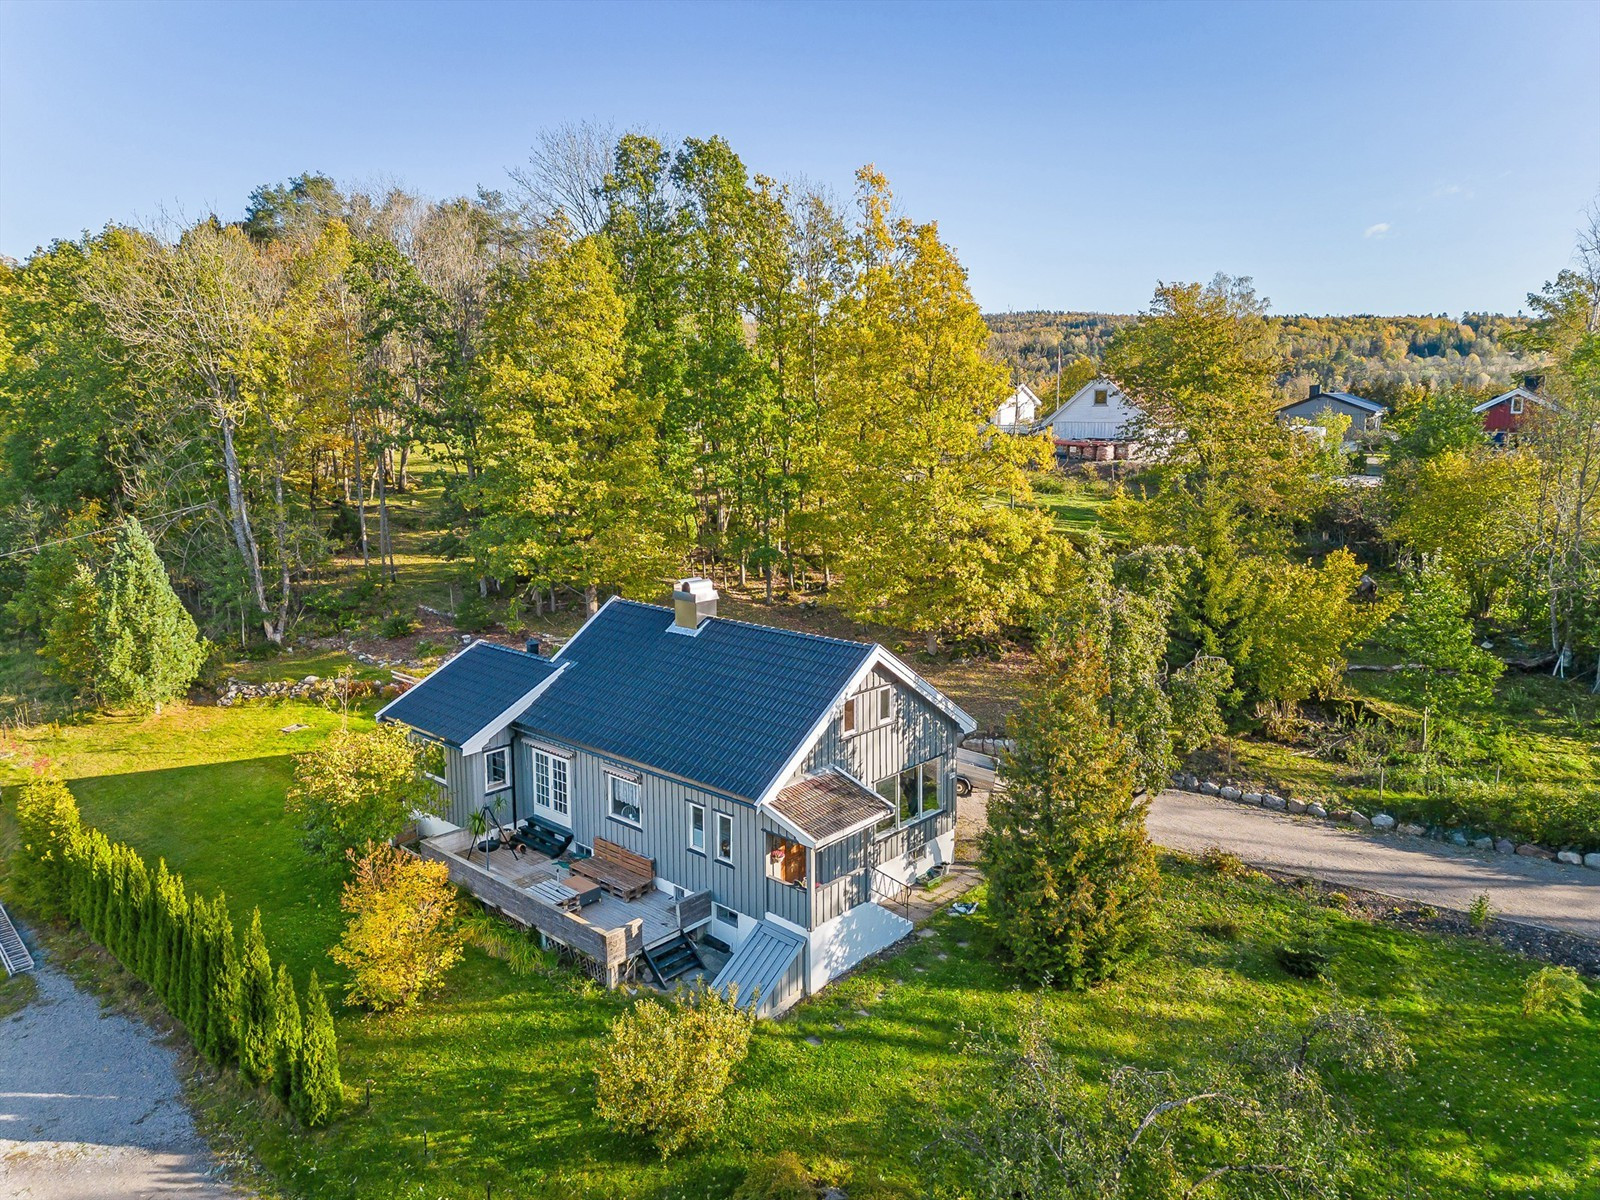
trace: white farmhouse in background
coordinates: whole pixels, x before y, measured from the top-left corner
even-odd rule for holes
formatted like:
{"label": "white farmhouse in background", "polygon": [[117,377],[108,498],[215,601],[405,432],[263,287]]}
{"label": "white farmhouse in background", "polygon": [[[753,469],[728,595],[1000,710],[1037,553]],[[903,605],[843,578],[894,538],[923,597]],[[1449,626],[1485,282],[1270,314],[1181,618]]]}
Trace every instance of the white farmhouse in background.
{"label": "white farmhouse in background", "polygon": [[1039,430],[1049,434],[1055,447],[1058,460],[1085,459],[1104,461],[1129,457],[1132,448],[1131,437],[1132,424],[1140,415],[1139,410],[1110,379],[1096,377],[1062,403],[1040,423]]}
{"label": "white farmhouse in background", "polygon": [[1033,391],[1023,382],[999,406],[989,424],[1004,432],[1023,435],[1033,432],[1040,408],[1040,401]]}

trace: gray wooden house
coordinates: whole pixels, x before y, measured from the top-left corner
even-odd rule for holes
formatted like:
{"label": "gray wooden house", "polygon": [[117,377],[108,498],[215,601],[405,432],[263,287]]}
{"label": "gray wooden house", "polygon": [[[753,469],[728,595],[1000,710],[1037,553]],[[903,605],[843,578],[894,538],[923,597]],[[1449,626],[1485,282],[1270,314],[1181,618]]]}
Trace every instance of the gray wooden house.
{"label": "gray wooden house", "polygon": [[1306,425],[1314,423],[1326,413],[1341,414],[1351,418],[1345,438],[1346,447],[1353,447],[1360,433],[1380,431],[1387,408],[1381,403],[1351,393],[1324,389],[1319,384],[1312,384],[1306,398],[1280,407],[1277,411],[1278,420],[1285,423]]}
{"label": "gray wooden house", "polygon": [[[671,608],[613,598],[551,659],[479,641],[380,711],[379,720],[401,722],[438,748],[442,819],[426,823],[423,853],[447,861],[458,881],[505,913],[586,957],[597,977],[611,984],[643,968],[662,981],[693,969],[707,940],[732,953],[714,983],[759,996],[761,1012],[775,1013],[911,931],[894,906],[918,877],[954,858],[956,748],[975,723],[959,708],[883,647],[719,618],[709,580],[681,582]],[[640,893],[605,875],[641,871],[649,886]],[[589,877],[606,879],[596,898]]]}

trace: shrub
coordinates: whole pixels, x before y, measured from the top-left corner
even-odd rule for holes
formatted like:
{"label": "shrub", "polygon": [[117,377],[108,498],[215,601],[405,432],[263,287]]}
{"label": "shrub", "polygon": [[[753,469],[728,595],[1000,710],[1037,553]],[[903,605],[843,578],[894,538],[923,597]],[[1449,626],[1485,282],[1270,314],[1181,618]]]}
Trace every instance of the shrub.
{"label": "shrub", "polygon": [[394,613],[384,619],[380,626],[382,636],[392,639],[400,638],[410,635],[415,629],[415,623],[409,615],[402,613]]}
{"label": "shrub", "polygon": [[271,1079],[273,1091],[284,1104],[290,1104],[294,1088],[295,1069],[301,1057],[303,1038],[301,1011],[293,982],[286,965],[279,964],[271,1009],[271,1036],[273,1055],[273,1067]]}
{"label": "shrub", "polygon": [[1489,895],[1485,893],[1478,893],[1471,901],[1468,911],[1468,917],[1471,928],[1478,930],[1484,929],[1488,924],[1492,915],[1492,907]]}
{"label": "shrub", "polygon": [[1292,977],[1304,980],[1315,980],[1321,978],[1330,960],[1328,952],[1314,943],[1300,942],[1280,945],[1275,952],[1275,958],[1281,968]]}
{"label": "shrub", "polygon": [[1217,846],[1209,846],[1200,854],[1200,862],[1208,871],[1223,878],[1241,879],[1251,874],[1250,869],[1237,854]]}
{"label": "shrub", "polygon": [[1522,1007],[1525,1016],[1544,1014],[1565,1014],[1576,1015],[1581,1013],[1588,989],[1574,968],[1563,966],[1545,966],[1532,973],[1525,983]]}
{"label": "shrub", "polygon": [[301,1048],[294,1067],[290,1106],[295,1115],[308,1127],[323,1125],[336,1116],[342,1104],[343,1091],[338,1062],[337,1045],[330,1011],[325,993],[313,968],[308,985]]}
{"label": "shrub", "polygon": [[13,857],[13,875],[27,900],[48,914],[59,914],[67,911],[69,879],[67,857],[69,847],[80,830],[79,811],[72,793],[60,779],[47,776],[34,779],[23,787],[17,798],[16,818],[21,840]]}
{"label": "shrub", "polygon": [[791,1151],[783,1151],[768,1159],[760,1160],[749,1167],[742,1183],[734,1193],[733,1200],[816,1200],[818,1192],[805,1168],[796,1154]]}
{"label": "shrub", "polygon": [[436,789],[423,778],[418,768],[422,749],[400,725],[383,725],[369,732],[335,731],[319,746],[294,757],[294,783],[287,795],[287,808],[302,817],[303,843],[309,852],[330,862],[369,842],[386,841],[399,833],[414,811],[436,804]]}
{"label": "shrub", "polygon": [[722,1120],[725,1093],[733,1073],[746,1056],[755,1018],[753,1012],[703,985],[668,1004],[647,998],[613,1022],[596,1063],[596,1115],[613,1127],[651,1139],[664,1158],[692,1142],[713,1134]]}
{"label": "shrub", "polygon": [[463,597],[456,607],[454,618],[457,628],[470,633],[479,633],[488,628],[494,623],[494,616],[486,599],[480,596],[474,587],[468,586]]}
{"label": "shrub", "polygon": [[344,887],[340,907],[350,915],[339,946],[330,951],[334,960],[352,972],[346,991],[346,1001],[380,1011],[407,1007],[436,984],[462,956],[463,935],[457,927],[458,903],[445,864],[423,860],[387,844],[370,844],[362,857],[348,856],[355,865],[354,876]]}
{"label": "shrub", "polygon": [[269,955],[262,932],[259,909],[254,909],[244,938],[240,964],[239,1053],[241,1073],[248,1083],[262,1084],[271,1080],[274,1063],[273,1030],[273,979]]}

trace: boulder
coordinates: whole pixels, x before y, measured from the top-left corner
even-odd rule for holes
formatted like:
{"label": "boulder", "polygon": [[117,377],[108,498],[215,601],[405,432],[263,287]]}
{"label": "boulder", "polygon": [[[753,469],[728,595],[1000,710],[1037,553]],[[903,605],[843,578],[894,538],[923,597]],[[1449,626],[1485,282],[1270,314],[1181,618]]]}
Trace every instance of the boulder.
{"label": "boulder", "polygon": [[1516,846],[1515,853],[1520,856],[1531,857],[1547,860],[1555,859],[1555,854],[1547,849],[1532,843],[1524,843]]}
{"label": "boulder", "polygon": [[1307,804],[1303,801],[1292,797],[1285,800],[1285,807],[1287,812],[1298,814],[1303,813],[1307,811]]}
{"label": "boulder", "polygon": [[1493,847],[1496,852],[1502,854],[1512,854],[1516,852],[1516,844],[1508,839],[1501,838],[1494,841]]}
{"label": "boulder", "polygon": [[1220,789],[1220,794],[1221,798],[1231,801],[1236,801],[1240,799],[1243,793],[1239,788],[1231,786],[1225,786]]}
{"label": "boulder", "polygon": [[1219,795],[1221,789],[1214,781],[1207,780],[1200,782],[1198,790],[1203,794],[1213,796]]}
{"label": "boulder", "polygon": [[1473,839],[1471,844],[1475,848],[1481,850],[1491,850],[1494,846],[1494,840],[1491,836],[1486,835]]}
{"label": "boulder", "polygon": [[1569,850],[1564,850],[1557,853],[1557,861],[1569,865],[1577,866],[1582,865],[1583,859],[1577,852]]}
{"label": "boulder", "polygon": [[1459,847],[1466,847],[1469,843],[1467,836],[1462,830],[1453,830],[1448,833],[1447,840],[1452,844]]}
{"label": "boulder", "polygon": [[1419,837],[1424,836],[1427,832],[1424,826],[1413,823],[1400,823],[1397,827],[1397,832],[1406,836]]}
{"label": "boulder", "polygon": [[1264,795],[1260,792],[1245,792],[1242,797],[1242,802],[1255,806],[1260,806]]}
{"label": "boulder", "polygon": [[1349,822],[1359,828],[1367,828],[1371,826],[1372,822],[1363,814],[1358,811],[1352,810],[1348,815]]}
{"label": "boulder", "polygon": [[1307,814],[1320,819],[1326,819],[1329,815],[1327,810],[1322,804],[1315,802],[1311,802],[1306,805],[1306,810]]}
{"label": "boulder", "polygon": [[1181,776],[1181,786],[1184,790],[1193,791],[1197,788],[1199,781],[1197,777],[1192,773],[1186,773]]}
{"label": "boulder", "polygon": [[1588,867],[1596,869],[1600,869],[1600,852],[1592,852],[1584,855],[1584,864]]}
{"label": "boulder", "polygon": [[1262,807],[1277,811],[1285,811],[1287,802],[1284,798],[1273,794],[1267,794],[1263,796]]}
{"label": "boulder", "polygon": [[1373,828],[1380,830],[1392,830],[1396,825],[1396,820],[1392,815],[1384,813],[1378,813],[1372,819],[1371,824]]}

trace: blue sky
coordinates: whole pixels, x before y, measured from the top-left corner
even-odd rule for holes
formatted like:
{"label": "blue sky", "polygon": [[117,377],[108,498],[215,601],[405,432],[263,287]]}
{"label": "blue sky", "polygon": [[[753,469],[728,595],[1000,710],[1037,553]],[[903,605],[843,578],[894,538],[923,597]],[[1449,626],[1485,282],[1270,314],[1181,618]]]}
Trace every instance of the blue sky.
{"label": "blue sky", "polygon": [[1136,311],[1159,281],[1248,273],[1281,313],[1517,311],[1525,295],[1568,262],[1581,212],[1600,192],[1600,3],[964,5],[71,4],[0,3],[0,251],[21,258],[49,239],[168,211],[238,216],[252,187],[311,169],[357,185],[395,182],[437,198],[502,185],[539,128],[586,117],[674,136],[724,134],[754,171],[818,181],[847,196],[855,167],[871,161],[887,173],[907,214],[937,222],[961,255],[985,310],[1053,308]]}

